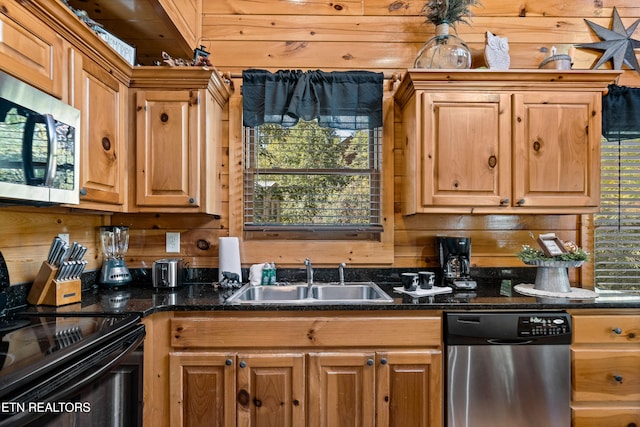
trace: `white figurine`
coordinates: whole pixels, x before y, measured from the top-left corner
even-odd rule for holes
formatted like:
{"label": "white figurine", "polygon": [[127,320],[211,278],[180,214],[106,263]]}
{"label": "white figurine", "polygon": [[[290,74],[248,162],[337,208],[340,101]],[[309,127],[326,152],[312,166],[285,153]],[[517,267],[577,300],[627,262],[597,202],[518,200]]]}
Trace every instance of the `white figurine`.
{"label": "white figurine", "polygon": [[509,46],[507,37],[498,37],[487,30],[487,43],[485,49],[485,60],[488,67],[494,70],[508,70],[510,65]]}

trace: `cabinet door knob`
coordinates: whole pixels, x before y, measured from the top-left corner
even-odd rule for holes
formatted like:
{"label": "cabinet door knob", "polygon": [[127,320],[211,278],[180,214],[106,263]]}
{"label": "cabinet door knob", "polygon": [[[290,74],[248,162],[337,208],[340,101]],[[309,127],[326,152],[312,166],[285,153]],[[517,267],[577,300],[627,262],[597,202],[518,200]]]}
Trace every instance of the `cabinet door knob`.
{"label": "cabinet door knob", "polygon": [[500,203],[501,206],[504,206],[509,204],[510,200],[509,198],[504,198],[502,199],[501,199],[499,203]]}
{"label": "cabinet door knob", "polygon": [[81,194],[79,195],[86,196],[87,194],[87,189],[83,187],[84,188],[81,188],[79,192]]}
{"label": "cabinet door knob", "polygon": [[241,361],[239,364],[239,365],[241,368],[245,368],[247,365],[245,361]]}
{"label": "cabinet door knob", "polygon": [[233,362],[232,359],[228,358],[229,359],[226,359],[225,363],[227,366],[231,366]]}
{"label": "cabinet door knob", "polygon": [[374,362],[373,359],[368,359],[366,363],[367,363],[368,366],[373,366]]}
{"label": "cabinet door knob", "polygon": [[190,204],[194,204],[195,202],[195,198],[189,198],[189,202]]}
{"label": "cabinet door knob", "polygon": [[541,142],[539,140],[535,140],[533,144],[533,150],[537,152],[540,151],[541,146]]}
{"label": "cabinet door knob", "polygon": [[380,361],[380,362],[382,365],[386,365],[388,362],[386,358],[382,358]]}
{"label": "cabinet door knob", "polygon": [[517,200],[516,204],[519,206],[521,206],[525,204],[525,199],[523,198],[521,198]]}
{"label": "cabinet door knob", "polygon": [[495,155],[491,155],[488,160],[488,164],[491,169],[495,168],[497,164],[497,158]]}
{"label": "cabinet door knob", "polygon": [[622,329],[618,327],[617,327],[612,330],[614,334],[620,335],[622,333]]}
{"label": "cabinet door knob", "polygon": [[620,375],[614,375],[613,377],[616,382],[621,383],[623,382],[623,377]]}
{"label": "cabinet door knob", "polygon": [[262,405],[262,404],[261,400],[260,400],[256,398],[254,398],[253,402],[256,407],[261,407]]}

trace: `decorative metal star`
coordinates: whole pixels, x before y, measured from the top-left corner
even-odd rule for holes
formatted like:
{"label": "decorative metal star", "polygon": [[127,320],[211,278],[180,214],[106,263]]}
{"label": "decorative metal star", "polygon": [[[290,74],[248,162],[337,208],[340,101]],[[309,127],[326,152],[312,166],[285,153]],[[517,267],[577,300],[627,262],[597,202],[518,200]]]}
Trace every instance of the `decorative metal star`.
{"label": "decorative metal star", "polygon": [[604,52],[592,69],[596,69],[609,60],[613,60],[613,69],[618,70],[622,68],[623,63],[632,69],[639,70],[640,68],[634,49],[640,48],[640,41],[630,38],[640,22],[640,19],[636,20],[629,28],[625,28],[615,7],[613,8],[612,29],[608,29],[592,22],[585,20],[594,32],[599,36],[602,41],[593,43],[579,44],[576,47],[599,50],[604,50]]}

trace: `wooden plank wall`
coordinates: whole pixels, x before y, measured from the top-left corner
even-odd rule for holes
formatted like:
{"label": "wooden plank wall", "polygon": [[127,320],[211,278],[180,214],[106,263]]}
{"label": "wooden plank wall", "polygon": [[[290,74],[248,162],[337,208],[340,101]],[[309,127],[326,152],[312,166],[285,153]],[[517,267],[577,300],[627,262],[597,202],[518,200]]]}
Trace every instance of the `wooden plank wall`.
{"label": "wooden plank wall", "polygon": [[[418,14],[423,2],[402,0],[203,0],[202,43],[212,54],[211,59],[220,71],[235,74],[246,68],[343,70],[364,69],[384,72],[388,77],[411,67],[418,50],[435,30]],[[193,267],[217,267],[217,238],[229,234],[229,217],[240,212],[229,212],[229,168],[227,156],[224,160],[223,198],[226,209],[221,218],[197,215],[159,214],[124,214],[104,215],[60,208],[0,208],[0,249],[9,265],[12,284],[32,281],[46,255],[51,239],[59,232],[69,232],[71,238],[89,246],[90,268],[99,268],[102,260],[95,239],[97,227],[106,224],[123,224],[131,227],[130,249],[127,260],[130,267],[151,266],[153,260],[169,256],[181,256]],[[512,254],[524,243],[532,242],[528,234],[553,231],[565,239],[573,240],[588,247],[591,240],[589,231],[590,218],[573,215],[536,216],[494,215],[420,215],[405,217],[399,214],[402,202],[399,198],[402,172],[402,152],[396,135],[384,144],[394,144],[394,180],[384,191],[395,191],[394,222],[394,268],[436,266],[434,236],[451,234],[472,236],[473,264],[484,267],[522,265]],[[471,26],[458,25],[458,35],[467,42],[474,53],[474,67],[481,66],[486,31],[509,38],[512,68],[535,68],[545,55],[544,50],[556,46],[559,52],[566,51],[571,44],[599,41],[586,24],[585,19],[610,28],[613,6],[618,9],[626,28],[640,17],[640,3],[636,0],[541,0],[533,2],[513,2],[506,0],[484,0],[482,8],[475,8]],[[599,57],[600,52],[577,48],[574,68],[590,68]],[[181,231],[181,254],[167,254],[164,250],[165,231]],[[618,82],[623,85],[640,86],[640,73],[627,70]],[[242,105],[235,101],[230,104],[234,115]],[[298,266],[284,256],[281,265]],[[236,133],[225,120],[226,135]],[[588,282],[589,266],[581,271]],[[229,138],[222,142],[228,156]],[[321,265],[322,254],[315,253],[315,257]],[[632,36],[640,40],[640,28]],[[248,264],[260,260],[242,260]]]}

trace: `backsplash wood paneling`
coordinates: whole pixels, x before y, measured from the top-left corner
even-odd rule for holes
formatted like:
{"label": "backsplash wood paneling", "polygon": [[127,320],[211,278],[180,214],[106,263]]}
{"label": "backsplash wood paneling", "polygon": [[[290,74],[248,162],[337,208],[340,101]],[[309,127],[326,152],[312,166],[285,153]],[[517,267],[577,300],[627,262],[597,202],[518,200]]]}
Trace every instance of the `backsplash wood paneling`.
{"label": "backsplash wood paneling", "polygon": [[[243,68],[285,69],[289,68],[364,69],[383,71],[390,74],[412,67],[416,54],[426,40],[434,35],[434,27],[418,14],[424,2],[396,0],[349,0],[341,2],[306,0],[296,2],[272,0],[225,0],[203,2],[202,44],[212,52],[212,60],[220,70],[239,73]],[[548,0],[527,3],[491,0],[484,0],[481,7],[472,8],[471,25],[458,24],[457,33],[471,47],[474,57],[473,69],[483,66],[483,53],[487,31],[510,39],[511,68],[536,68],[552,46],[556,46],[559,52],[566,52],[571,44],[595,42],[599,40],[586,23],[585,19],[609,28],[614,5],[626,26],[630,26],[640,15],[640,5],[634,0],[610,1],[574,0],[567,2]],[[578,48],[575,55],[574,68],[588,69],[596,62],[602,52]],[[640,86],[640,74],[628,72],[619,80],[623,85]],[[635,38],[640,39],[640,30],[636,30]]]}

